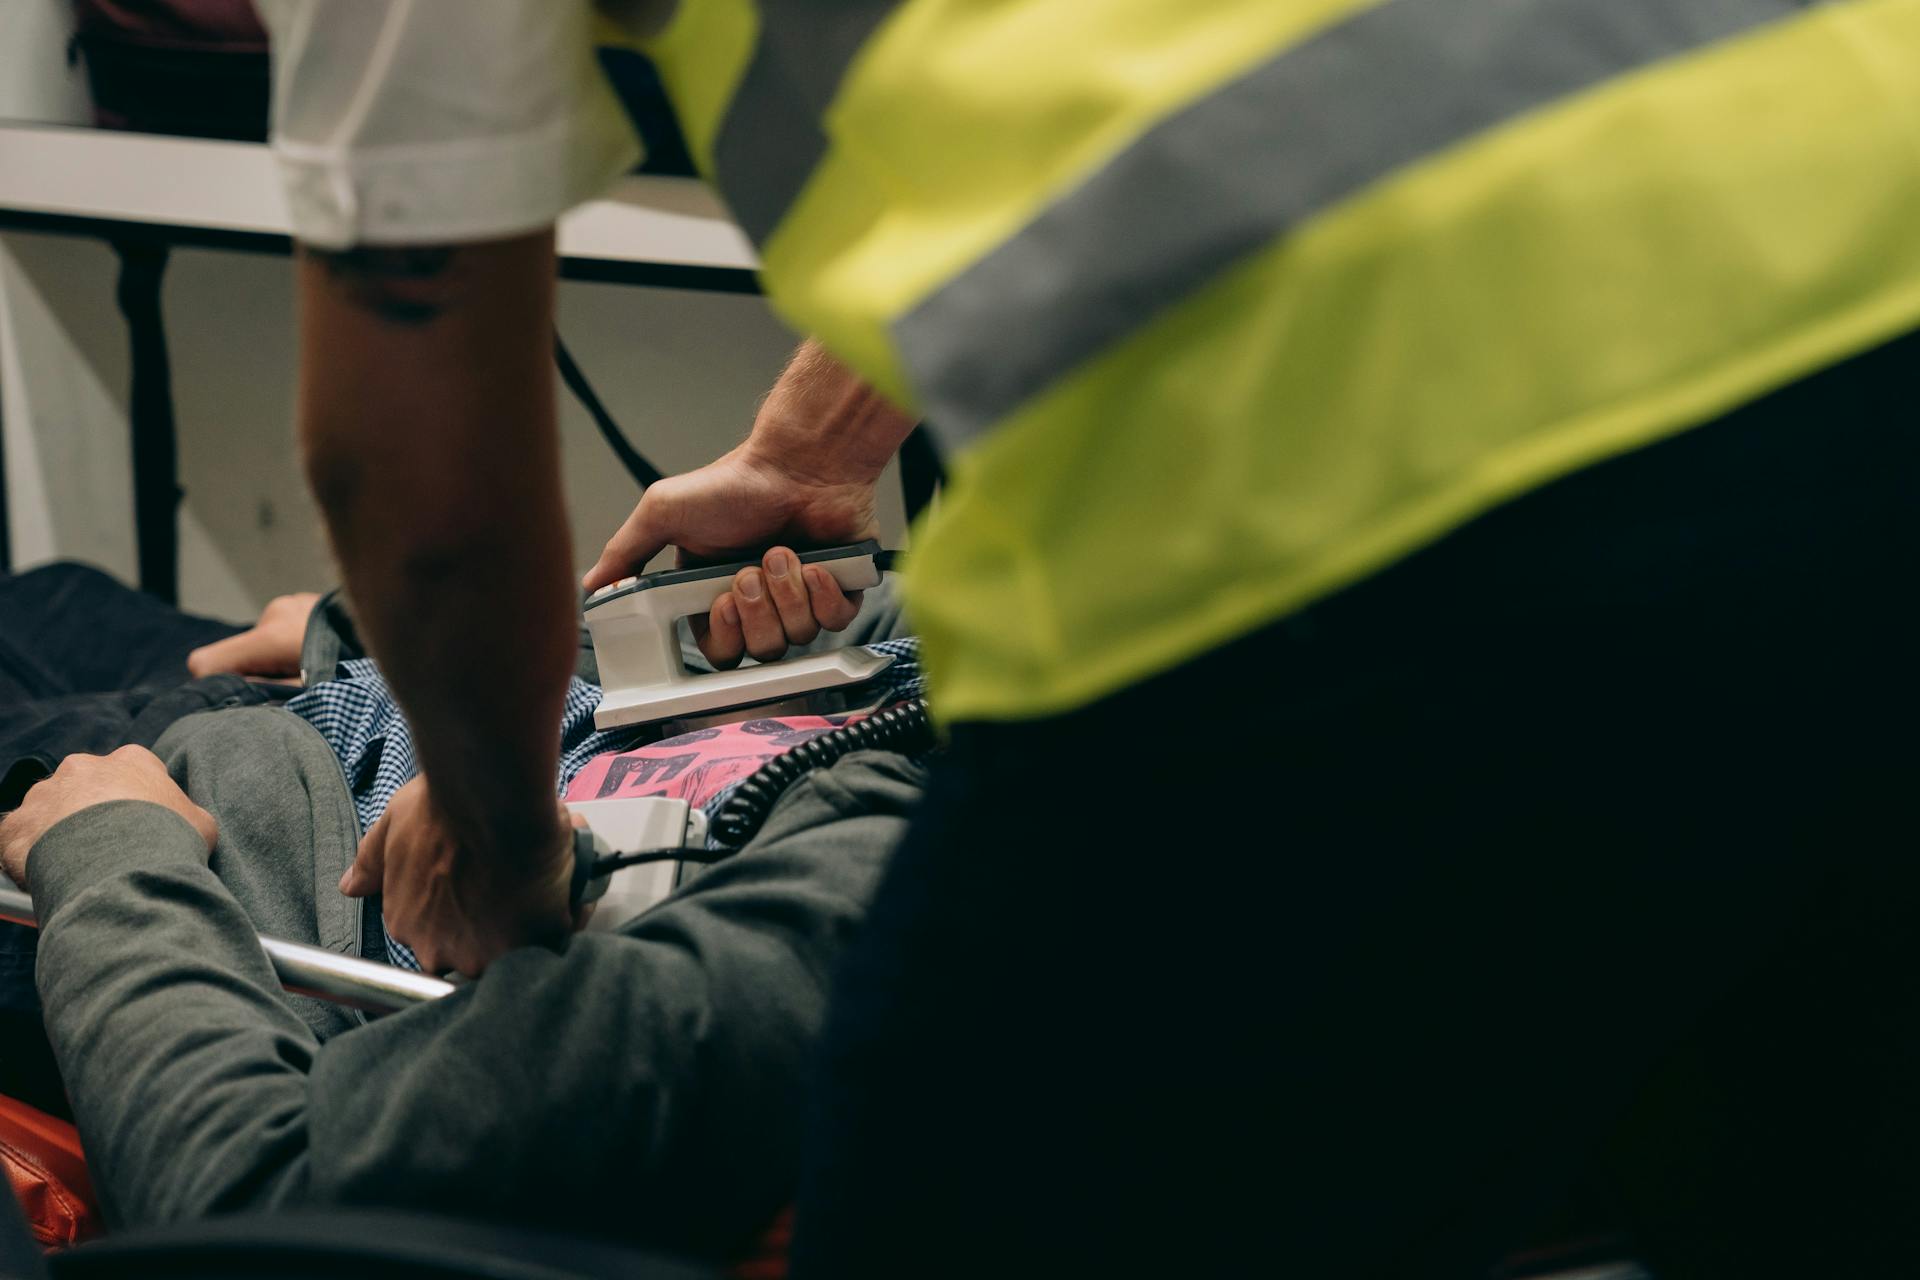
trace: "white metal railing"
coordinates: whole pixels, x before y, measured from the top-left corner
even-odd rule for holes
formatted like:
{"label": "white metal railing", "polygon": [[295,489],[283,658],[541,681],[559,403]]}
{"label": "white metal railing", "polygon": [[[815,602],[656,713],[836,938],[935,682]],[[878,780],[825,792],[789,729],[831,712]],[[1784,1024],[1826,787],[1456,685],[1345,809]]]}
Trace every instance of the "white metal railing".
{"label": "white metal railing", "polygon": [[[304,945],[263,936],[258,939],[285,990],[373,1012],[392,1012],[442,997],[454,990],[453,982]],[[30,897],[0,877],[0,920],[37,928],[37,916]]]}

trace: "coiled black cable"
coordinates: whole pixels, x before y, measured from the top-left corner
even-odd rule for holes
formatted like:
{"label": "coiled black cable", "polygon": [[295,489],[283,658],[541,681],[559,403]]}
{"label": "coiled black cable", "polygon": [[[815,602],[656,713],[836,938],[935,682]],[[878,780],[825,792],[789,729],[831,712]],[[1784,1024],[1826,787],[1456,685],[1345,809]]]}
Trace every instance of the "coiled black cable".
{"label": "coiled black cable", "polygon": [[715,816],[709,835],[732,850],[742,847],[760,829],[783,793],[808,772],[827,766],[856,750],[885,749],[914,754],[931,749],[938,742],[925,697],[898,703],[864,719],[827,732],[770,761],[745,780]]}

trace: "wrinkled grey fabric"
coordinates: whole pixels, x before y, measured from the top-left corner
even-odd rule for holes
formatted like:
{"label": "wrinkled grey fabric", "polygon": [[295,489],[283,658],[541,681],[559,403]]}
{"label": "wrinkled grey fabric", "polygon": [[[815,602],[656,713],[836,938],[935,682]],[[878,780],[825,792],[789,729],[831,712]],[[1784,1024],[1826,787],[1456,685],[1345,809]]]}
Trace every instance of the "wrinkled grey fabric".
{"label": "wrinkled grey fabric", "polygon": [[[321,901],[345,849],[345,785],[319,768],[294,716],[265,711],[196,718],[167,743],[170,768],[224,826],[213,869],[193,829],[165,808],[133,801],[94,806],[56,825],[33,849],[27,871],[42,920],[39,992],[109,1223],[124,1226],[297,1205],[381,1205],[474,1215],[551,1228],[614,1234],[714,1255],[742,1247],[795,1193],[808,1067],[825,1015],[829,977],[924,786],[924,771],[894,754],[857,753],[793,786],[751,845],[614,934],[578,934],[561,950],[515,950],[451,996],[326,1039],[281,993],[254,935],[263,922],[297,934],[303,911],[314,912],[314,938],[345,943],[347,923],[300,901]],[[283,788],[284,804],[262,803],[261,789]],[[319,815],[302,832],[299,808]]]}
{"label": "wrinkled grey fabric", "polygon": [[[338,761],[320,734],[298,717],[277,708],[246,708],[187,717],[166,732],[154,747],[176,782],[196,804],[217,817],[220,837],[208,864],[259,933],[348,955],[360,955],[362,903],[342,895],[337,885],[353,859],[360,836],[354,806]],[[323,1001],[289,995],[288,999],[316,1036],[324,1039],[364,1022],[361,1014]]]}

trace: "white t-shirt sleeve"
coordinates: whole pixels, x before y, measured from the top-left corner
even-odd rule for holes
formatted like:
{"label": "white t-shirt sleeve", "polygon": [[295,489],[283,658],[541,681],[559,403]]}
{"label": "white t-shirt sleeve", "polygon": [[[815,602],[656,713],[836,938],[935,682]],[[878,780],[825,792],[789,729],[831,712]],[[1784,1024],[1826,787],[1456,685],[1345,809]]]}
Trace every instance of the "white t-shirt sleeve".
{"label": "white t-shirt sleeve", "polygon": [[461,242],[506,237],[551,225],[566,209],[596,195],[639,159],[639,140],[597,62],[589,0],[256,0],[272,37],[274,66],[273,139],[297,238],[321,248]]}

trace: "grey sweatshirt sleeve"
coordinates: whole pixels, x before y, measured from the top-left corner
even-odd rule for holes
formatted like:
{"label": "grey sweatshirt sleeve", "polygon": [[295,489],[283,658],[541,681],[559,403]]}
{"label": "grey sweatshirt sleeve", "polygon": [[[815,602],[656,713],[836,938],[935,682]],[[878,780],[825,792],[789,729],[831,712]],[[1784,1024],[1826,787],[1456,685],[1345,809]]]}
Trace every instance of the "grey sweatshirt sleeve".
{"label": "grey sweatshirt sleeve", "polygon": [[42,927],[36,970],[47,1029],[74,1107],[103,1209],[110,1223],[150,1222],[284,1202],[303,1190],[307,1077],[318,1042],[280,997],[276,980],[244,913],[208,869],[205,844],[183,818],[158,805],[125,800],[83,810],[51,828],[29,854],[28,879]]}
{"label": "grey sweatshirt sleeve", "polygon": [[321,1047],[283,1003],[243,914],[205,868],[191,829],[161,808],[137,804],[104,805],[60,823],[35,848],[28,867],[45,922],[39,979],[49,1027],[112,1223],[151,1224],[216,1212],[307,1203],[406,1206],[632,1236],[656,1245],[718,1253],[739,1246],[793,1196],[806,1074],[824,1017],[828,971],[857,923],[924,778],[899,757],[862,753],[794,787],[751,847],[615,935],[577,935],[562,952],[525,948],[500,959],[482,980],[447,998],[342,1035]]}

